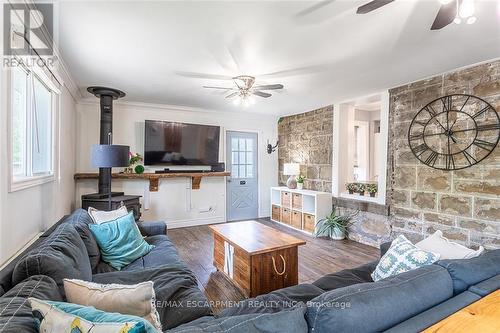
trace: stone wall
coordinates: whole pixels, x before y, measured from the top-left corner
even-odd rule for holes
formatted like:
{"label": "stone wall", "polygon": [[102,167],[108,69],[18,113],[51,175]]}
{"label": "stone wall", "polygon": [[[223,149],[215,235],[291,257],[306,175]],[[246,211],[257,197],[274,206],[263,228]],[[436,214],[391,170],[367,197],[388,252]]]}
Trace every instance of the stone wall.
{"label": "stone wall", "polygon": [[462,69],[392,89],[390,93],[390,139],[389,164],[394,166],[391,172],[391,196],[390,201],[392,234],[404,233],[416,241],[438,229],[443,230],[445,236],[468,245],[482,244],[488,247],[500,248],[500,147],[496,148],[491,155],[477,165],[462,170],[452,171],[444,171],[436,170],[420,163],[409,150],[407,139],[407,132],[413,116],[427,103],[441,96],[457,93],[470,94],[484,99],[500,113],[500,60]]}
{"label": "stone wall", "polygon": [[323,108],[300,114],[284,117],[280,121],[278,125],[278,134],[279,144],[278,149],[279,171],[279,181],[280,185],[285,185],[288,176],[283,175],[283,163],[300,163],[301,167],[301,174],[306,177],[304,188],[319,191],[331,192],[332,160],[333,106],[328,106]]}
{"label": "stone wall", "polygon": [[[422,164],[415,158],[408,147],[407,132],[413,116],[427,103],[441,96],[456,93],[470,94],[485,99],[500,113],[500,60],[473,66],[405,85],[390,90],[387,206],[364,209],[362,205],[334,200],[344,210],[361,209],[350,232],[350,238],[374,246],[404,233],[411,241],[417,241],[439,229],[443,231],[445,236],[465,245],[482,245],[488,248],[500,248],[500,147],[496,148],[492,154],[477,165],[459,171],[439,171]],[[311,179],[306,184],[309,189],[330,190],[331,183],[332,107],[328,107],[314,111],[285,118],[279,126],[280,144],[279,158],[280,182],[286,181],[282,174],[283,163],[291,161],[304,161],[305,176]]]}

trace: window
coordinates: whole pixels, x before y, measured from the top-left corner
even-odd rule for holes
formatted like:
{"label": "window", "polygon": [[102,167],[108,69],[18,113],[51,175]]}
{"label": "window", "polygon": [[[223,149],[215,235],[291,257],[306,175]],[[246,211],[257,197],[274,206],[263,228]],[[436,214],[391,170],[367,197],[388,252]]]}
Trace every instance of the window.
{"label": "window", "polygon": [[40,74],[21,66],[11,68],[10,87],[10,104],[11,176],[11,191],[16,190],[54,180],[54,121],[57,92],[50,81]]}
{"label": "window", "polygon": [[385,92],[380,94],[358,99],[335,105],[334,110],[334,122],[333,177],[334,181],[332,190],[334,196],[363,201],[369,201],[385,205],[387,159],[388,113],[389,101],[389,94]]}

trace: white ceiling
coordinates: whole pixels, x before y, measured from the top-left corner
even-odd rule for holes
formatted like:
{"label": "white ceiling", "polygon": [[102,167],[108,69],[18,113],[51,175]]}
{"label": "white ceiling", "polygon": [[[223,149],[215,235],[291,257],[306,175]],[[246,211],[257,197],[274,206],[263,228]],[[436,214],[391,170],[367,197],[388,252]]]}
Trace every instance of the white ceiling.
{"label": "white ceiling", "polygon": [[231,85],[230,81],[201,78],[197,73],[232,76],[246,74],[257,76],[257,83],[282,83],[286,88],[267,99],[256,97],[256,103],[243,111],[280,115],[296,113],[366,95],[463,66],[500,57],[500,1],[476,1],[477,22],[473,25],[451,25],[439,31],[429,31],[440,5],[438,0],[416,1],[398,0],[366,15],[355,15],[358,6],[369,1],[349,1],[335,0],[322,2],[312,1],[125,1],[61,1],[59,9],[59,42],[63,57],[82,92],[86,97],[85,87],[92,85],[101,85],[119,88],[127,93],[126,100],[229,111],[244,110],[242,106],[235,106],[217,91],[202,89],[203,85]]}

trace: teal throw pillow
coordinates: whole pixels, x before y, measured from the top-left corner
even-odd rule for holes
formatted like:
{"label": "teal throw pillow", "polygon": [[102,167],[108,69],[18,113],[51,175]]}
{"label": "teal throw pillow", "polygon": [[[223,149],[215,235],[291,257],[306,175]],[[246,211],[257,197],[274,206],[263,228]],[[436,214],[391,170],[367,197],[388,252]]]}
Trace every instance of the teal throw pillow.
{"label": "teal throw pillow", "polygon": [[371,276],[374,282],[383,279],[427,265],[429,265],[439,260],[440,255],[435,253],[422,250],[413,245],[404,235],[399,235],[392,243],[389,249],[380,260]]}
{"label": "teal throw pillow", "polygon": [[90,229],[96,240],[101,252],[102,259],[114,268],[120,270],[125,266],[137,259],[149,253],[154,246],[147,243],[143,238],[137,226],[132,211],[126,215],[111,221],[100,224],[89,224]]}
{"label": "teal throw pillow", "polygon": [[101,333],[159,333],[147,320],[140,317],[131,315],[125,315],[118,313],[105,312],[91,307],[69,303],[50,301],[44,301],[34,298],[29,298],[34,317],[39,321],[39,325],[40,332]]}

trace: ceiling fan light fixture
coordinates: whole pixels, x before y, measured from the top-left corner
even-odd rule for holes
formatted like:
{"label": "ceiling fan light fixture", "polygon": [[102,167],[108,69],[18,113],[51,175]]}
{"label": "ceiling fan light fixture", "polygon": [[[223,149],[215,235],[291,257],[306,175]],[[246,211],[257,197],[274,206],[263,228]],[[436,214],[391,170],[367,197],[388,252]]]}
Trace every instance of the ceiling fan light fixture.
{"label": "ceiling fan light fixture", "polygon": [[461,20],[462,21],[460,17],[457,16],[457,18],[456,16],[453,22],[456,24],[461,24]]}
{"label": "ceiling fan light fixture", "polygon": [[472,16],[468,18],[466,22],[466,23],[470,25],[470,24],[474,24],[477,20],[478,19],[474,16]]}
{"label": "ceiling fan light fixture", "polygon": [[474,0],[463,0],[462,4],[460,5],[459,12],[459,16],[462,18],[466,18],[470,17],[474,15],[475,9]]}

